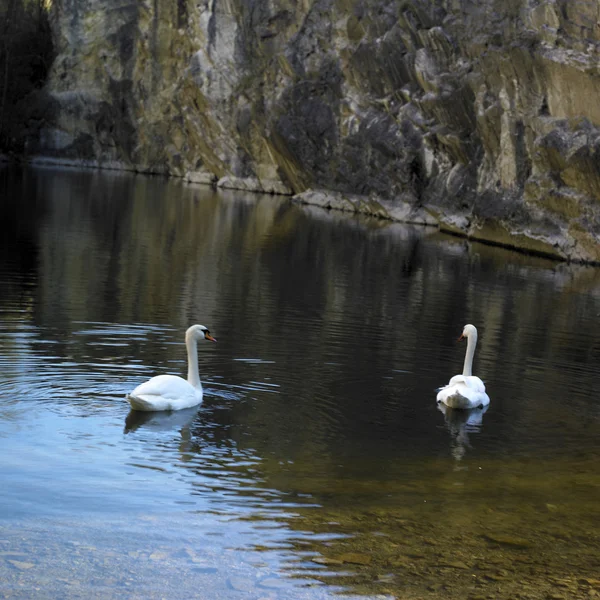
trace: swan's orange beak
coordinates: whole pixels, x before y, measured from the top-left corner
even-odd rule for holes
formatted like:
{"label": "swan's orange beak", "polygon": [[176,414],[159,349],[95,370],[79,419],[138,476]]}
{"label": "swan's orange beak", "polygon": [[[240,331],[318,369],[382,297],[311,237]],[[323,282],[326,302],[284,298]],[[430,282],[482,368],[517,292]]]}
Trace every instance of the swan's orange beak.
{"label": "swan's orange beak", "polygon": [[464,335],[462,334],[461,334],[457,341],[462,341],[464,339]]}
{"label": "swan's orange beak", "polygon": [[209,334],[207,332],[205,335],[205,339],[213,342],[217,342],[217,340]]}

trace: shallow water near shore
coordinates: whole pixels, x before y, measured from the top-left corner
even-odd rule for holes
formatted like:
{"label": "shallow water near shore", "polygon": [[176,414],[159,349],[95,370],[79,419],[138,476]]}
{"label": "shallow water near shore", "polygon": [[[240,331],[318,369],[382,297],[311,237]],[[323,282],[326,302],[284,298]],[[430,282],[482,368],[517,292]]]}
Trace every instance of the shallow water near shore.
{"label": "shallow water near shore", "polygon": [[[322,600],[343,593],[352,598],[590,598],[600,595],[599,443],[600,270],[548,261],[439,234],[434,229],[405,226],[297,205],[284,198],[220,191],[160,178],[109,172],[0,168],[0,478],[0,598],[233,598]],[[187,372],[183,332],[192,322],[207,325],[219,343],[200,345],[199,367],[206,394],[203,406],[174,413],[130,413],[124,394],[154,374]],[[465,345],[456,341],[467,321],[480,329],[473,371],[485,380],[492,403],[485,412],[442,412],[435,404],[435,389],[461,370]]]}

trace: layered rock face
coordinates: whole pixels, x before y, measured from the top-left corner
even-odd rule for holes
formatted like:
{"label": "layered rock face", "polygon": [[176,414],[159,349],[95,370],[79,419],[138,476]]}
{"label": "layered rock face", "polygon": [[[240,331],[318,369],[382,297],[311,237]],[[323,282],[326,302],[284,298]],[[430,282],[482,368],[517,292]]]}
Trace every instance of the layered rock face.
{"label": "layered rock face", "polygon": [[48,87],[32,111],[29,153],[85,163],[167,173],[224,186],[296,194],[306,202],[376,213],[392,219],[435,224],[457,233],[574,260],[600,261],[600,82],[600,3],[584,0],[225,0],[124,2],[116,0],[65,0],[55,5],[54,34],[58,53]]}

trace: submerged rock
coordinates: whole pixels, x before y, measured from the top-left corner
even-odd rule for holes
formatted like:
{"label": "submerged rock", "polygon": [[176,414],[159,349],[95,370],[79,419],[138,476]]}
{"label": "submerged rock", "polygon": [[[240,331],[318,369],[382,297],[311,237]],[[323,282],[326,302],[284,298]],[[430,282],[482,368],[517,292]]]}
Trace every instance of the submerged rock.
{"label": "submerged rock", "polygon": [[372,557],[368,555],[360,553],[353,553],[346,553],[338,556],[338,560],[344,563],[354,564],[361,565],[369,565],[372,561]]}
{"label": "submerged rock", "polygon": [[527,539],[521,538],[515,536],[500,534],[485,534],[484,538],[490,541],[501,545],[510,546],[517,548],[529,548],[534,545]]}
{"label": "submerged rock", "polygon": [[318,564],[325,565],[342,565],[343,561],[342,560],[325,557],[316,557],[311,559],[311,562]]}
{"label": "submerged rock", "polygon": [[9,559],[8,562],[10,564],[14,567],[19,570],[28,570],[36,566],[34,565],[36,564],[29,562]]}
{"label": "submerged rock", "polygon": [[233,590],[241,592],[249,592],[255,590],[255,582],[251,579],[246,577],[238,576],[230,576],[227,580],[228,586]]}
{"label": "submerged rock", "polygon": [[467,570],[471,568],[468,565],[462,561],[449,560],[447,561],[443,561],[438,564],[439,567],[446,568],[452,568],[456,569]]}

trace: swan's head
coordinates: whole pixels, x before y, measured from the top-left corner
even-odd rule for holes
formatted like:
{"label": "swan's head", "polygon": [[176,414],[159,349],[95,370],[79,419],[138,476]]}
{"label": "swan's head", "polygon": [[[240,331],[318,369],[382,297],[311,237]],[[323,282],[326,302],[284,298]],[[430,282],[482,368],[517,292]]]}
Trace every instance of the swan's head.
{"label": "swan's head", "polygon": [[477,331],[476,327],[471,324],[466,324],[461,335],[459,338],[459,341],[465,338],[469,338],[472,337],[476,339],[477,337]]}
{"label": "swan's head", "polygon": [[196,340],[201,339],[207,340],[213,342],[217,342],[217,340],[210,334],[209,329],[202,325],[192,325],[186,332],[186,341],[190,339]]}

